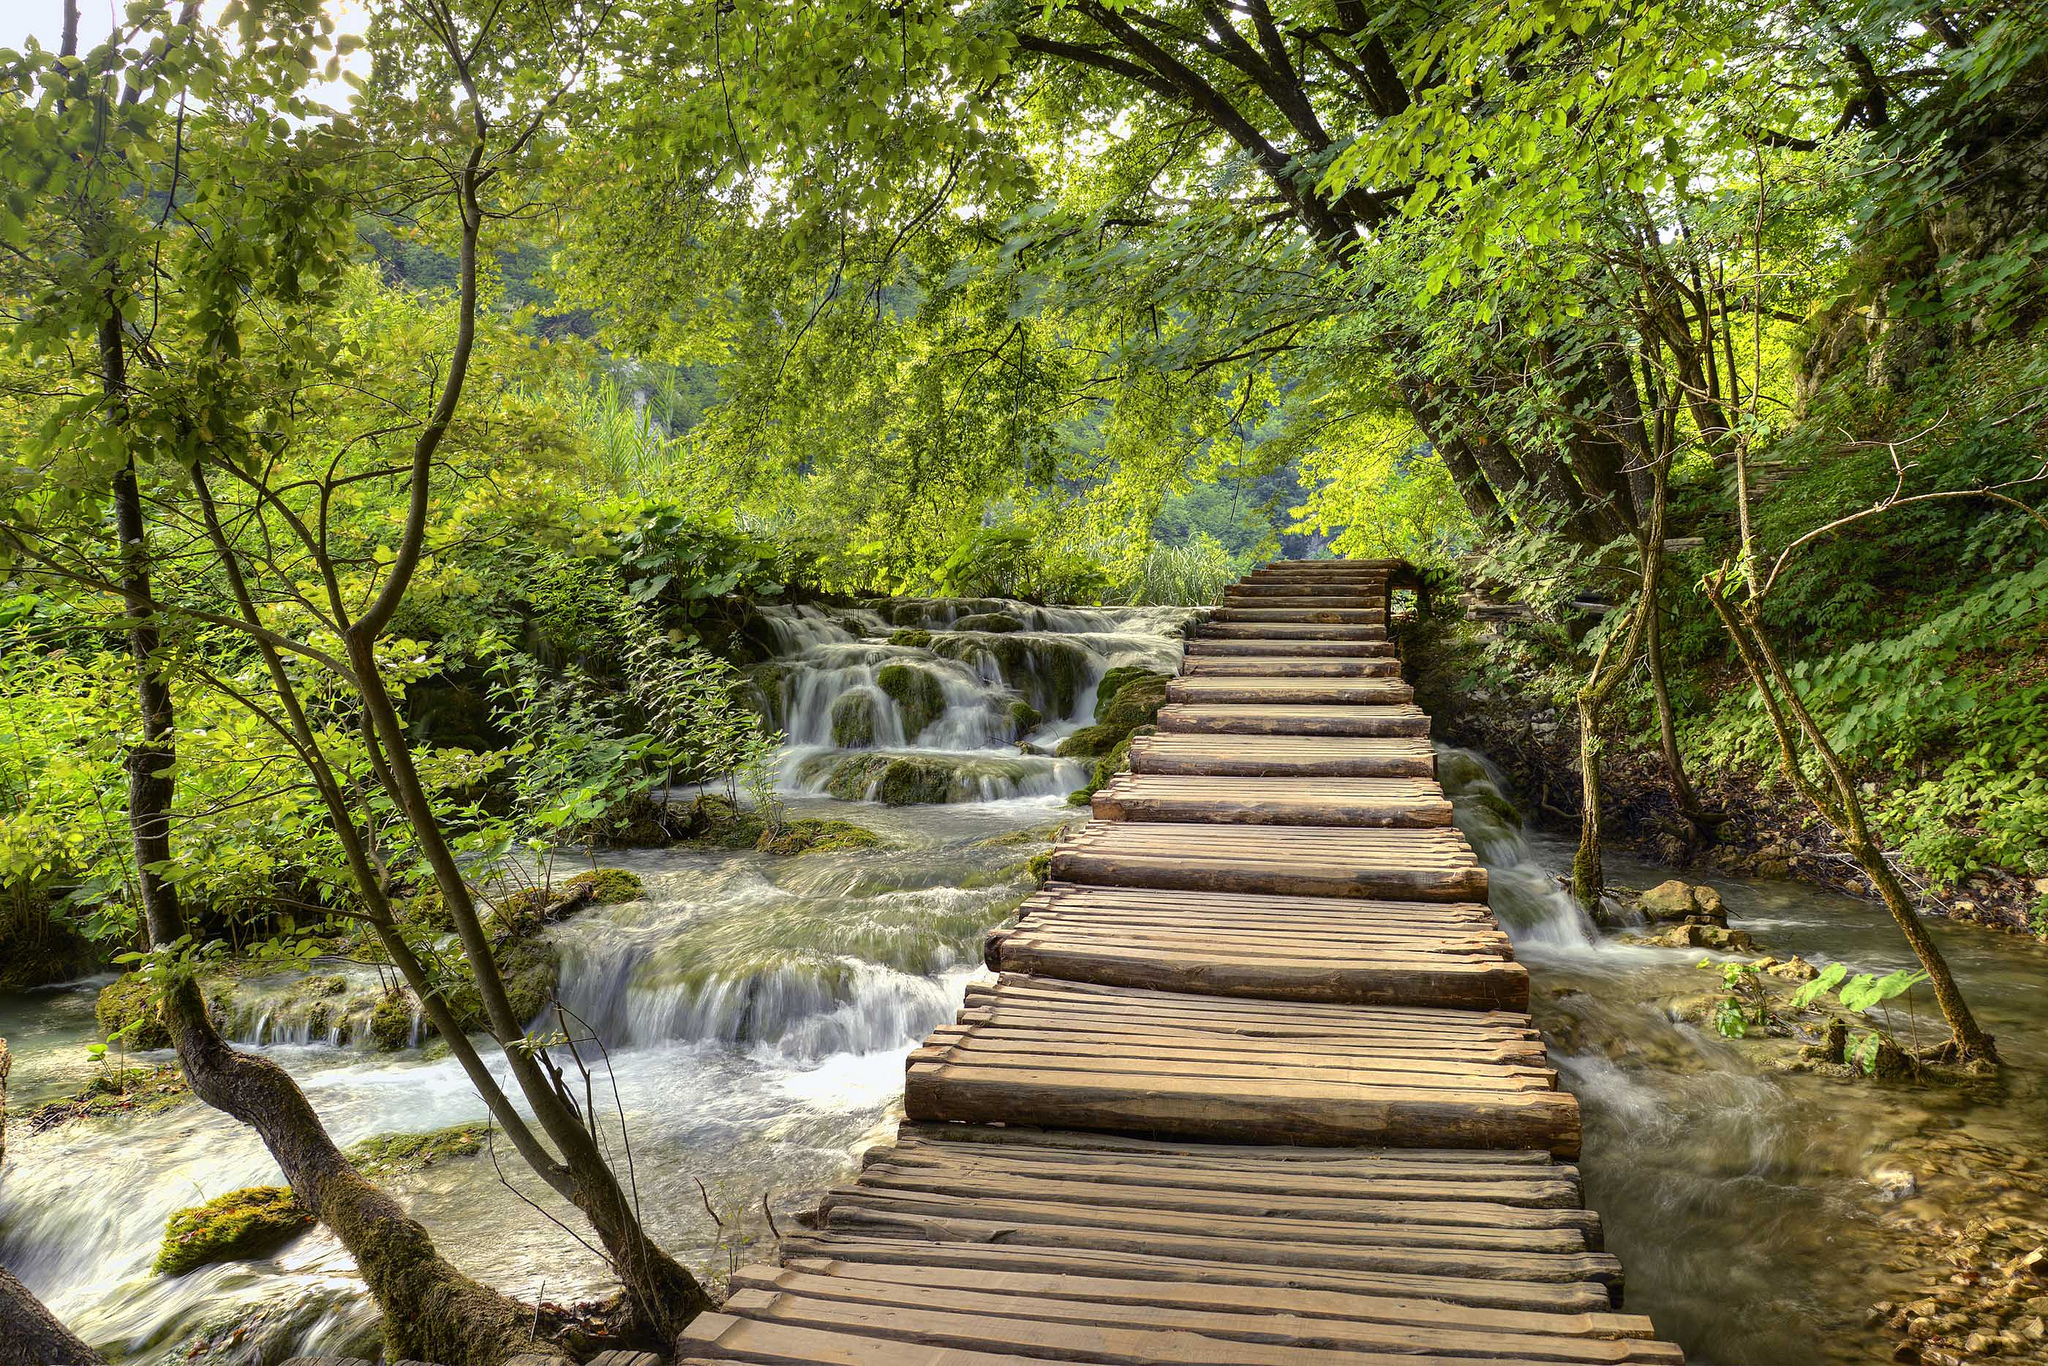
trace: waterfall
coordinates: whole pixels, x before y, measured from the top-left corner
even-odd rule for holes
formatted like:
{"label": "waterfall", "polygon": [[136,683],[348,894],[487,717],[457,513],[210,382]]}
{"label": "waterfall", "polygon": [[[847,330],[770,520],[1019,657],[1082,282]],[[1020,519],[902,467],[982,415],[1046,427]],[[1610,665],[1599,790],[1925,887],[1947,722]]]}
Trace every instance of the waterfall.
{"label": "waterfall", "polygon": [[1591,950],[1602,942],[1594,922],[1552,872],[1535,857],[1523,832],[1521,815],[1505,794],[1502,776],[1489,760],[1475,751],[1440,745],[1436,747],[1437,778],[1453,803],[1454,822],[1488,871],[1490,908],[1517,946],[1569,950]]}

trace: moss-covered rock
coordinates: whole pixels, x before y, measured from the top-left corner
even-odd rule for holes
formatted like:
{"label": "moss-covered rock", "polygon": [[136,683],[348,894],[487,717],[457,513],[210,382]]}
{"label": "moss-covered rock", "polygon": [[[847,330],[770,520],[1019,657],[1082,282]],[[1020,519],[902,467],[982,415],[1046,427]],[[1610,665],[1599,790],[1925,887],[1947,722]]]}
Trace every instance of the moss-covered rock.
{"label": "moss-covered rock", "polygon": [[129,973],[102,988],[95,1005],[95,1014],[103,1036],[111,1040],[118,1034],[130,1049],[145,1050],[171,1047],[172,1041],[158,1011],[159,990],[156,984]]}
{"label": "moss-covered rock", "polygon": [[979,613],[959,617],[954,624],[954,630],[970,632],[1007,633],[1025,630],[1025,624],[1013,616],[1003,613]]}
{"label": "moss-covered rock", "polygon": [[590,900],[600,904],[622,904],[645,898],[645,888],[642,879],[630,870],[613,867],[606,867],[589,870],[572,876],[562,884],[562,891],[569,893],[588,887]]}
{"label": "moss-covered rock", "polygon": [[1127,732],[1109,724],[1098,724],[1081,728],[1061,741],[1054,752],[1061,758],[1093,758],[1107,753],[1115,748]]}
{"label": "moss-covered rock", "polygon": [[899,646],[922,649],[931,648],[933,641],[933,632],[925,629],[903,629],[892,632],[888,637],[888,643]]}
{"label": "moss-covered rock", "polygon": [[384,1176],[425,1168],[442,1160],[472,1156],[483,1150],[489,1126],[482,1120],[422,1133],[378,1135],[351,1145],[346,1154],[359,1171],[369,1176]]}
{"label": "moss-covered rock", "polygon": [[947,704],[943,687],[939,679],[925,669],[909,663],[893,663],[882,667],[876,674],[876,685],[897,705],[906,742],[914,744],[921,733],[945,712]]}
{"label": "moss-covered rock", "polygon": [[1098,683],[1094,712],[1094,721],[1101,722],[1108,720],[1108,709],[1119,693],[1130,684],[1143,681],[1156,681],[1163,684],[1167,676],[1137,665],[1126,665],[1109,669]]}
{"label": "moss-covered rock", "polygon": [[756,711],[771,728],[786,729],[787,699],[786,685],[791,669],[783,663],[772,661],[749,668],[746,672],[749,682],[749,699]]}
{"label": "moss-covered rock", "polygon": [[413,1032],[414,1009],[412,999],[406,991],[394,989],[385,993],[372,1010],[368,1030],[372,1044],[378,1051],[391,1052],[410,1047]]}
{"label": "moss-covered rock", "polygon": [[1017,692],[1048,717],[1071,716],[1091,670],[1094,657],[1078,644],[1055,636],[1036,634],[991,635],[986,633],[943,634],[934,638],[930,647],[943,657],[969,663],[985,660],[993,662],[1007,686]]}
{"label": "moss-covered rock", "polygon": [[169,1065],[102,1069],[85,1085],[65,1099],[46,1103],[27,1112],[18,1122],[32,1135],[73,1121],[124,1115],[156,1113],[193,1098],[180,1069]]}
{"label": "moss-covered rock", "polygon": [[1098,759],[1085,786],[1068,795],[1068,803],[1078,806],[1088,806],[1095,792],[1107,784],[1118,774],[1127,770],[1129,749],[1136,738],[1153,733],[1157,728],[1150,726],[1140,726],[1125,735],[1106,753]]}
{"label": "moss-covered rock", "polygon": [[[704,796],[693,805],[685,842],[707,848],[748,849],[783,855],[885,846],[888,842],[871,830],[848,821],[815,819],[783,820],[771,824],[754,808],[738,807],[724,798]],[[880,756],[863,756],[845,762],[862,763]],[[839,756],[821,756],[832,762],[839,762]]]}
{"label": "moss-covered rock", "polygon": [[831,710],[831,741],[835,747],[843,749],[872,748],[876,742],[876,708],[874,696],[864,691],[844,694],[835,701]]}
{"label": "moss-covered rock", "polygon": [[1156,723],[1158,710],[1165,704],[1168,680],[1164,675],[1150,674],[1143,677],[1128,679],[1105,704],[1099,697],[1095,713],[1098,723],[1127,733],[1138,726]]}
{"label": "moss-covered rock", "polygon": [[270,1254],[313,1225],[314,1217],[297,1203],[288,1187],[252,1187],[231,1192],[199,1206],[180,1210],[169,1217],[162,1245],[152,1269],[158,1274],[177,1276],[204,1265],[225,1261],[250,1259]]}
{"label": "moss-covered rock", "polygon": [[1020,699],[1008,703],[1007,714],[1012,729],[1011,740],[1020,740],[1043,724],[1043,715],[1028,702]]}

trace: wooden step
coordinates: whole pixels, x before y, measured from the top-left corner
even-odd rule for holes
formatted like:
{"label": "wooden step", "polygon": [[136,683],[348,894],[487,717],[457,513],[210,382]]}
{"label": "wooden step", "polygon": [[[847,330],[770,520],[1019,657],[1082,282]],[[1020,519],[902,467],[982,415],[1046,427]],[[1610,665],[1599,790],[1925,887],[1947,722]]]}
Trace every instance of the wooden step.
{"label": "wooden step", "polygon": [[1224,592],[1224,602],[1246,605],[1262,605],[1275,599],[1297,601],[1304,605],[1354,606],[1366,598],[1384,602],[1386,590],[1375,585],[1354,586],[1323,583],[1292,583],[1281,581],[1246,581],[1227,586]]}
{"label": "wooden step", "polygon": [[1382,705],[1412,702],[1413,688],[1398,677],[1371,679],[1323,679],[1229,675],[1221,676],[1200,675],[1173,679],[1166,687],[1169,703],[1214,704],[1237,704]]}
{"label": "wooden step", "polygon": [[1133,773],[1257,777],[1426,777],[1435,774],[1434,756],[1427,738],[1416,737],[1352,738],[1176,733],[1162,732],[1134,738],[1128,754]]}
{"label": "wooden step", "polygon": [[1120,774],[1093,796],[1094,815],[1102,820],[1199,822],[1229,824],[1367,827],[1430,827],[1451,825],[1452,805],[1432,778],[1258,778]]}
{"label": "wooden step", "polygon": [[1390,658],[1394,655],[1393,643],[1383,640],[1363,641],[1308,639],[1225,639],[1197,637],[1187,643],[1185,652],[1188,658],[1286,655],[1293,657]]}
{"label": "wooden step", "polygon": [[1486,873],[1454,828],[1398,831],[1279,826],[1200,826],[1187,824],[1090,821],[1052,850],[1051,877],[1084,884],[1266,894],[1409,899],[1432,901],[1478,901],[1486,898]]}
{"label": "wooden step", "polygon": [[1357,641],[1378,641],[1386,638],[1384,625],[1344,624],[1330,625],[1314,623],[1258,621],[1254,622],[1212,621],[1199,628],[1202,638],[1215,639]]}
{"label": "wooden step", "polygon": [[1287,678],[1400,677],[1401,661],[1390,656],[1351,659],[1279,655],[1257,656],[1229,656],[1191,655],[1184,660],[1182,676],[1257,676]]}
{"label": "wooden step", "polygon": [[1016,925],[989,932],[983,956],[990,969],[1074,981],[1268,999],[1367,1004],[1425,1005],[1482,1010],[1524,1010],[1528,1001],[1527,971],[1511,960],[1507,941],[1480,906],[1421,903],[1346,902],[1325,898],[1244,896],[1051,884],[1023,905]]}
{"label": "wooden step", "polygon": [[[1325,1054],[1298,1039],[1253,1038],[1232,1032],[1230,1016],[1179,1012],[1176,1038],[1150,1040],[1098,1024],[1076,1011],[1066,1038],[1015,1028],[1004,1018],[1004,989],[1020,979],[1000,980],[990,1018],[944,1032],[909,1057],[905,1111],[911,1120],[1033,1124],[1257,1143],[1541,1149],[1565,1160],[1576,1156],[1580,1138],[1576,1101],[1555,1089],[1554,1073],[1526,1064],[1429,1055],[1360,1058]],[[1434,1028],[1446,1039],[1484,1041],[1502,1012],[1467,1012],[1463,1028],[1445,1021],[1453,1012],[1429,1009],[1408,1022]],[[1428,1236],[1411,1227],[1371,1230],[1349,1225],[1323,1234],[1331,1241],[1397,1241],[1403,1246],[1455,1246],[1461,1239]],[[1122,1231],[1200,1232],[1200,1218],[1145,1219],[1120,1210]],[[1099,987],[1125,996],[1120,1013],[1137,1018],[1175,994]],[[1532,1234],[1493,1239],[1496,1250],[1567,1251],[1553,1238]],[[1056,1211],[1058,1223],[1089,1222],[1098,1216],[1079,1209]],[[1191,1037],[1229,1046],[1191,1054],[1184,1044]],[[1375,1014],[1399,1027],[1404,1010],[1384,1007]],[[1024,1218],[1027,1212],[1007,1207],[998,1217]]]}
{"label": "wooden step", "polygon": [[1156,721],[1162,732],[1220,735],[1326,736],[1343,737],[1427,736],[1431,725],[1427,715],[1411,704],[1310,706],[1306,705],[1175,703],[1161,708]]}
{"label": "wooden step", "polygon": [[1225,606],[1212,610],[1209,621],[1222,623],[1255,622],[1385,625],[1386,612],[1379,606],[1354,606],[1304,607],[1289,605]]}

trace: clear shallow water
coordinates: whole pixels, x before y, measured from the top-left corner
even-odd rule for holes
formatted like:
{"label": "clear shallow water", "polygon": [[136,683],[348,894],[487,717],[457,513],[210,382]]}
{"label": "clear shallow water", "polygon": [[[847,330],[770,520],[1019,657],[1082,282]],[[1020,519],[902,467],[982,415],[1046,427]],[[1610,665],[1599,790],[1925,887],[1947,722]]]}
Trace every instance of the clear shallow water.
{"label": "clear shallow water", "polygon": [[[2048,1135],[2048,955],[2039,944],[1964,925],[1930,923],[1980,1021],[1996,1035],[2006,1064],[2000,1083],[1959,1091],[1928,1085],[1878,1085],[1773,1069],[1771,1052],[1724,1040],[1686,1018],[1718,977],[1697,967],[1703,951],[1632,946],[1595,927],[1558,887],[1555,874],[1570,867],[1571,845],[1547,836],[1528,838],[1498,817],[1498,788],[1478,756],[1447,750],[1440,760],[1466,833],[1490,868],[1494,907],[1531,970],[1535,1013],[1565,1084],[1580,1098],[1586,1129],[1581,1169],[1588,1201],[1602,1215],[1608,1249],[1623,1259],[1627,1308],[1647,1315],[1700,1366],[1792,1366],[1889,1360],[1896,1337],[1867,1322],[1873,1302],[1915,1300],[1963,1269],[1947,1262],[1956,1227],[2003,1216],[2048,1220],[2037,1173]],[[1882,972],[1912,964],[1910,953],[1882,906],[1798,883],[1699,876],[1609,854],[1609,883],[1643,889],[1677,875],[1718,888],[1732,924],[1755,935],[1759,953]],[[1917,1005],[1923,1039],[1939,1038],[1924,988]],[[1900,1172],[1912,1175],[1915,1193],[1899,1198]]]}

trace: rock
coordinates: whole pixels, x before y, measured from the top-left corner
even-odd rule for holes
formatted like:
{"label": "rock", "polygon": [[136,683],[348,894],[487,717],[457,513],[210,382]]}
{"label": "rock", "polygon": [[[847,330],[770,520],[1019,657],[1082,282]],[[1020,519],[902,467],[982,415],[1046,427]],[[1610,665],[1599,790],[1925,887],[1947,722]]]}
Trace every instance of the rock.
{"label": "rock", "polygon": [[586,886],[590,888],[590,899],[601,904],[622,904],[642,899],[645,895],[644,884],[638,875],[626,869],[607,867],[585,871],[566,880],[562,889],[564,893],[571,893]]}
{"label": "rock", "polygon": [[442,1159],[472,1156],[484,1150],[489,1127],[488,1121],[478,1121],[418,1134],[385,1134],[364,1139],[350,1146],[345,1153],[350,1162],[366,1175],[383,1176],[427,1167]]}
{"label": "rock", "polygon": [[953,630],[971,632],[1011,633],[1025,630],[1025,623],[1005,613],[980,613],[961,617],[953,623]]}
{"label": "rock", "polygon": [[1690,884],[1674,878],[1639,894],[1636,905],[1652,921],[1676,921],[1725,927],[1727,922],[1725,906],[1718,892],[1710,886]]}
{"label": "rock", "polygon": [[1126,732],[1106,723],[1081,728],[1061,741],[1055,750],[1057,756],[1067,758],[1094,758],[1108,753],[1115,748]]}
{"label": "rock", "polygon": [[383,996],[372,1011],[368,1032],[377,1050],[389,1052],[404,1049],[410,1045],[414,1016],[412,999],[408,993],[400,989],[393,989]]}
{"label": "rock", "polygon": [[1964,1340],[1963,1347],[1965,1352],[1974,1356],[1984,1356],[1997,1355],[2002,1349],[2002,1345],[1996,1338],[1981,1332],[1973,1332]]}
{"label": "rock", "polygon": [[1756,863],[1754,871],[1758,877],[1775,878],[1787,876],[1790,871],[1790,863],[1782,859],[1761,859]]}
{"label": "rock", "polygon": [[172,1041],[158,1011],[158,993],[155,985],[130,972],[104,987],[95,1002],[95,1014],[104,1036],[111,1040],[118,1034],[130,1050],[149,1050],[170,1047]]}
{"label": "rock", "polygon": [[1727,952],[1752,952],[1755,944],[1748,932],[1695,923],[1686,923],[1674,926],[1660,933],[1643,937],[1639,942],[1650,945],[1679,948],[1704,948]]}
{"label": "rock", "polygon": [[[1007,714],[1013,729],[1013,739],[1021,741],[1024,736],[1034,731],[1042,724],[1044,719],[1041,713],[1029,703],[1020,699],[1010,702]],[[1027,749],[1026,752],[1039,752],[1034,749]]]}
{"label": "rock", "polygon": [[1917,1193],[1919,1186],[1917,1174],[1904,1166],[1888,1164],[1879,1167],[1870,1172],[1867,1179],[1891,1201],[1903,1200]]}
{"label": "rock", "polygon": [[313,1225],[313,1216],[296,1202],[288,1187],[253,1187],[230,1192],[200,1206],[180,1210],[169,1217],[162,1245],[153,1267],[156,1274],[179,1276],[200,1266],[223,1261],[252,1259],[270,1253]]}
{"label": "rock", "polygon": [[874,697],[866,692],[850,692],[838,697],[831,710],[831,740],[834,747],[842,749],[870,748],[875,744],[876,710]]}
{"label": "rock", "polygon": [[1759,966],[1770,975],[1791,981],[1809,981],[1819,975],[1819,970],[1796,955],[1791,958],[1783,960],[1767,958],[1760,961]]}
{"label": "rock", "polygon": [[892,632],[888,638],[888,644],[912,648],[929,648],[933,641],[933,634],[930,630],[916,629],[906,629]]}
{"label": "rock", "polygon": [[[919,735],[945,712],[947,704],[942,684],[938,678],[923,668],[908,663],[894,663],[882,667],[876,674],[876,685],[897,705],[906,742],[915,744]],[[837,733],[837,707],[835,703],[835,738]]]}

